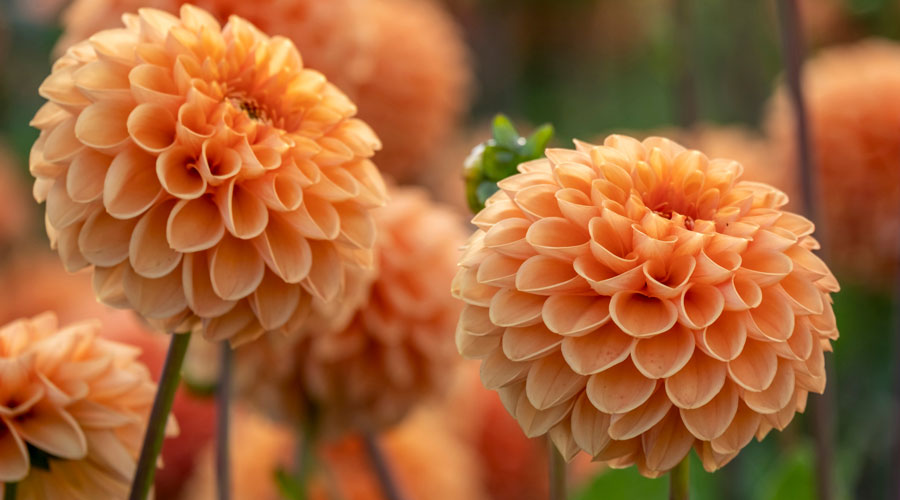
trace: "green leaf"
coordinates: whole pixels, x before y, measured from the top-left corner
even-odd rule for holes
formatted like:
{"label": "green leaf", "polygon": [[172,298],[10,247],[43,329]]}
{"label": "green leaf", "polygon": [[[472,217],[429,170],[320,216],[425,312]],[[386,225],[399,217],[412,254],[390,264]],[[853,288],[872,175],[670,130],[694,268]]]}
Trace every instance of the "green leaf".
{"label": "green leaf", "polygon": [[550,124],[544,124],[533,132],[528,138],[525,144],[520,150],[520,155],[526,159],[525,161],[540,158],[552,139],[554,134],[554,127]]}
{"label": "green leaf", "polygon": [[509,149],[514,149],[517,145],[519,135],[509,118],[502,114],[497,114],[494,119],[492,125],[493,137],[494,141],[499,145]]}
{"label": "green leaf", "polygon": [[302,484],[288,472],[283,467],[279,467],[275,472],[275,480],[282,497],[288,500],[305,500],[305,491]]}

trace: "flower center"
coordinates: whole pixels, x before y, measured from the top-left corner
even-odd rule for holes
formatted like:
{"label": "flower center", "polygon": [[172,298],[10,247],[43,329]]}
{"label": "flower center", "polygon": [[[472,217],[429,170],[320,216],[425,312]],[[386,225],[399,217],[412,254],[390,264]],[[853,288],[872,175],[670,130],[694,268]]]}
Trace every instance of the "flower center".
{"label": "flower center", "polygon": [[241,95],[234,95],[227,98],[228,102],[235,108],[241,111],[252,120],[268,125],[272,125],[272,121],[265,107],[253,98]]}

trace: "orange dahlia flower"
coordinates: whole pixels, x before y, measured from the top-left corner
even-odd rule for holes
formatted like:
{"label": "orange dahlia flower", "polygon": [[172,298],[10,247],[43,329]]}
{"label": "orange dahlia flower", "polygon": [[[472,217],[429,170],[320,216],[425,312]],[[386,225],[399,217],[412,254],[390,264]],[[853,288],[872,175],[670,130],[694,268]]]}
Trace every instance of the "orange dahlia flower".
{"label": "orange dahlia flower", "polygon": [[[897,267],[900,244],[900,136],[896,132],[900,126],[900,43],[872,39],[849,45],[824,50],[807,62],[803,70],[803,80],[814,160],[822,197],[827,203],[819,204],[828,240],[824,242],[838,271],[868,284],[889,285]],[[768,129],[784,169],[795,172],[797,163],[793,111],[782,84],[772,98],[766,120]]]}
{"label": "orange dahlia flower", "polygon": [[676,466],[694,446],[709,471],[725,465],[755,435],[760,439],[772,428],[782,429],[805,407],[808,391],[821,392],[825,386],[824,354],[837,334],[829,293],[839,288],[825,264],[811,252],[819,246],[812,236],[813,224],[801,216],[779,210],[787,201],[785,194],[765,184],[740,180],[742,168],[736,161],[713,159],[663,138],[634,139],[613,134],[598,146],[576,141],[577,150],[547,149],[546,158],[520,165],[520,173],[502,181],[486,207],[472,221],[480,229],[470,238],[451,290],[466,303],[457,328],[457,345],[463,356],[482,359],[481,376],[484,386],[495,390],[529,437],[547,434],[568,460],[582,450],[615,468],[636,464],[644,475],[655,476]]}
{"label": "orange dahlia flower", "polygon": [[[299,404],[311,404],[317,410],[323,433],[335,435],[352,428],[375,431],[398,422],[417,402],[439,392],[451,378],[457,357],[453,347],[453,329],[459,313],[459,304],[445,293],[454,275],[458,249],[465,239],[460,219],[449,210],[432,203],[418,188],[399,188],[392,191],[390,204],[374,212],[378,229],[377,256],[377,275],[369,287],[360,307],[346,328],[336,331],[324,330],[310,335],[297,342],[274,336],[237,351],[237,362],[249,396],[274,413],[295,419]],[[271,375],[259,380],[260,370]]]}
{"label": "orange dahlia flower", "polygon": [[[99,338],[99,322],[81,322],[59,329],[54,313],[46,313],[33,318],[15,321],[0,328],[0,377],[3,381],[0,391],[0,483],[17,483],[17,499],[98,498],[122,498],[127,494],[156,388],[145,366],[136,361],[139,349]],[[0,484],[0,493],[7,486]]]}
{"label": "orange dahlia flower", "polygon": [[[487,498],[478,483],[479,471],[467,447],[448,431],[442,416],[431,412],[418,412],[399,426],[379,437],[398,487],[409,500],[482,500]],[[243,452],[231,454],[231,468],[233,472],[233,496],[237,499],[279,500],[283,498],[274,479],[277,470],[293,471],[294,437],[289,427],[279,425],[249,411],[237,411],[232,432],[234,442],[251,443]],[[346,500],[382,500],[381,488],[360,440],[355,437],[346,437],[336,442],[323,444],[317,448],[317,472],[311,479],[309,498],[313,500],[340,498]],[[196,473],[179,497],[185,500],[206,500],[215,498],[214,467],[214,449],[207,447],[203,451]]]}
{"label": "orange dahlia flower", "polygon": [[47,232],[69,271],[92,265],[95,293],[105,304],[132,309],[166,329],[185,328],[202,318],[204,334],[212,340],[228,339],[234,344],[249,341],[268,331],[296,331],[308,313],[335,303],[359,268],[369,266],[375,233],[369,209],[383,203],[387,193],[371,157],[380,142],[365,122],[352,118],[357,108],[319,73],[305,68],[299,53],[288,39],[267,36],[242,19],[233,16],[223,29],[206,11],[184,5],[180,18],[151,8],[123,17],[125,28],[104,31],[68,49],[39,90],[48,101],[31,121],[42,133],[33,147],[30,164],[36,200],[46,201]]}

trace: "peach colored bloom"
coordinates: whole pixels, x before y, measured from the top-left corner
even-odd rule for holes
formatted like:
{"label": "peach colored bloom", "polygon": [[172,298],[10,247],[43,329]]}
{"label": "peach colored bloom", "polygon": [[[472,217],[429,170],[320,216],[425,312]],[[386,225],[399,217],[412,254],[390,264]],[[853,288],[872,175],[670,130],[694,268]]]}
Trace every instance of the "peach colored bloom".
{"label": "peach colored bloom", "polygon": [[126,495],[135,468],[144,430],[156,388],[145,366],[137,362],[138,349],[98,337],[100,326],[96,321],[76,323],[60,329],[54,314],[46,313],[30,319],[17,320],[0,328],[0,377],[3,381],[0,397],[0,421],[4,430],[0,433],[0,483],[18,482],[17,499],[98,498],[120,498]]}
{"label": "peach colored bloom", "polygon": [[582,450],[615,468],[636,464],[643,475],[655,476],[676,466],[694,446],[710,471],[727,463],[755,435],[761,439],[771,428],[783,429],[805,405],[808,392],[821,392],[825,386],[824,353],[837,336],[829,293],[839,289],[835,278],[811,250],[817,248],[808,219],[779,209],[787,202],[785,194],[766,184],[740,180],[742,168],[736,161],[713,159],[663,138],[634,139],[613,134],[598,146],[576,141],[577,150],[547,149],[546,158],[520,165],[520,173],[504,180],[486,208],[472,220],[479,229],[469,240],[452,287],[453,294],[466,302],[457,329],[457,345],[463,356],[480,359],[483,385],[495,391],[529,437],[547,434],[569,460]]}
{"label": "peach colored bloom", "polygon": [[[381,436],[380,440],[398,485],[409,500],[482,500],[486,498],[478,483],[479,471],[468,449],[447,428],[441,416],[432,412],[418,412],[400,426]],[[254,443],[242,452],[231,455],[235,499],[278,500],[282,498],[274,480],[277,469],[293,470],[294,437],[289,427],[279,425],[249,411],[237,411],[233,431],[233,442]],[[339,441],[318,446],[319,472],[312,479],[310,498],[316,500],[339,498],[346,500],[381,500],[380,488],[359,438],[347,437]],[[196,474],[179,497],[185,500],[203,500],[215,498],[213,448],[204,449]],[[338,495],[330,495],[328,491],[337,491]]]}
{"label": "peach colored bloom", "polygon": [[[894,132],[900,128],[900,44],[891,41],[871,39],[850,45],[824,50],[804,65],[803,80],[811,131],[810,136],[822,195],[821,210],[828,240],[823,241],[838,272],[870,285],[888,285],[892,280],[900,252],[900,171],[897,167],[900,156],[900,136]],[[779,154],[777,158],[786,170],[797,172],[793,113],[784,86],[780,85],[773,96],[766,121],[770,136]]]}
{"label": "peach colored bloom", "polygon": [[370,123],[384,142],[384,150],[378,155],[379,167],[399,180],[408,180],[428,173],[430,161],[437,157],[436,152],[451,135],[468,104],[468,92],[472,79],[472,71],[468,64],[466,48],[458,28],[450,17],[436,2],[419,0],[372,0],[366,4],[366,17],[378,27],[372,74],[360,86],[354,94],[359,105],[360,117]]}
{"label": "peach colored bloom", "polygon": [[152,8],[124,16],[125,28],[103,31],[68,49],[39,90],[48,101],[31,121],[42,133],[32,149],[31,164],[36,199],[47,202],[46,219],[51,242],[70,271],[93,265],[94,292],[106,305],[133,309],[165,330],[188,328],[201,319],[205,337],[240,344],[269,331],[296,332],[308,314],[338,305],[353,275],[370,266],[375,234],[369,209],[385,202],[385,185],[370,158],[380,142],[365,122],[352,118],[356,106],[316,71],[305,69],[299,53],[288,39],[267,36],[242,19],[233,16],[223,29],[206,11],[184,5],[179,18]]}
{"label": "peach colored bloom", "polygon": [[[459,247],[465,240],[461,220],[450,211],[429,201],[425,194],[417,188],[398,188],[391,191],[392,201],[374,212],[378,231],[377,253],[378,271],[349,326],[339,331],[321,330],[295,343],[273,335],[236,352],[246,394],[272,413],[296,421],[301,404],[312,404],[317,411],[323,432],[332,436],[354,429],[374,431],[399,422],[417,402],[440,392],[449,380],[458,357],[453,348],[453,329],[460,310],[459,304],[446,293],[453,277]],[[263,371],[268,374],[264,379],[257,375]]]}

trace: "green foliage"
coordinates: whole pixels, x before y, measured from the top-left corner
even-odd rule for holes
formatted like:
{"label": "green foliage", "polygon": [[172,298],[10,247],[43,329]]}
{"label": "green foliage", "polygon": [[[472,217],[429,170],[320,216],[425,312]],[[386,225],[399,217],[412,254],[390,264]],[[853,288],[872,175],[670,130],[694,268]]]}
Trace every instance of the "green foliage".
{"label": "green foliage", "polygon": [[492,127],[492,138],[476,146],[465,162],[466,195],[469,207],[475,214],[484,208],[484,203],[497,189],[497,182],[516,173],[520,163],[540,158],[553,136],[553,127],[548,124],[541,126],[528,137],[521,137],[512,122],[505,115],[499,114],[494,119]]}

